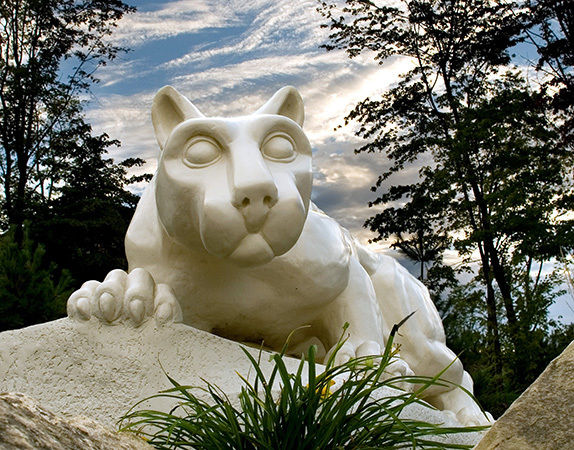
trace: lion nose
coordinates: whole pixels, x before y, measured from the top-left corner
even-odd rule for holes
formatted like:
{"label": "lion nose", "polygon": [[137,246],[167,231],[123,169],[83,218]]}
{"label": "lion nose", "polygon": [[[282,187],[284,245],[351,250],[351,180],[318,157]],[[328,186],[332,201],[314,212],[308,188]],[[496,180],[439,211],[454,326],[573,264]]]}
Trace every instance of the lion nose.
{"label": "lion nose", "polygon": [[236,187],[234,206],[240,210],[244,216],[246,227],[249,232],[255,232],[259,230],[263,224],[270,210],[277,202],[277,189],[274,183],[269,181],[265,181],[259,183],[247,185],[249,186]]}
{"label": "lion nose", "polygon": [[231,146],[229,154],[231,163],[232,203],[242,213],[248,232],[255,233],[261,228],[270,210],[278,201],[278,190],[273,175],[262,156],[258,143],[244,136],[243,140],[239,139]]}

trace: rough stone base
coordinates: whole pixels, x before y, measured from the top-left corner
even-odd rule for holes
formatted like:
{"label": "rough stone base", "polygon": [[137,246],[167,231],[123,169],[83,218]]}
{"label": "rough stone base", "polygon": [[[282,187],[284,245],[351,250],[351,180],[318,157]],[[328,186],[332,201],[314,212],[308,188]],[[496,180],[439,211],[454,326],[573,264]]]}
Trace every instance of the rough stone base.
{"label": "rough stone base", "polygon": [[[67,318],[22,329],[0,333],[0,392],[23,392],[53,411],[70,416],[87,416],[114,428],[117,422],[136,402],[171,386],[163,370],[182,385],[204,386],[203,378],[217,385],[232,397],[239,392],[242,382],[236,372],[246,376],[253,372],[249,361],[239,344],[181,324],[174,324],[157,328],[152,319],[137,329],[123,323],[115,326],[103,325],[96,321],[77,323]],[[443,423],[448,426],[460,426],[451,415],[418,405],[411,405],[405,412],[405,416],[435,423]],[[448,441],[474,445],[481,436],[477,433],[449,436]],[[270,373],[269,355],[264,352],[261,362],[265,372]],[[294,371],[300,361],[286,357],[287,369]],[[164,410],[170,405],[155,401],[150,407]],[[248,349],[254,355],[258,355],[258,349]]]}
{"label": "rough stone base", "polygon": [[119,433],[109,430],[93,420],[83,417],[66,420],[56,415],[40,406],[30,398],[18,393],[0,394],[0,450],[37,450],[41,449],[58,450],[80,449],[85,450],[152,450],[152,447],[142,440],[129,433]]}
{"label": "rough stone base", "polygon": [[572,342],[559,357],[552,361],[540,376],[510,407],[498,420],[479,443],[475,450],[545,450],[574,449],[574,342]]}

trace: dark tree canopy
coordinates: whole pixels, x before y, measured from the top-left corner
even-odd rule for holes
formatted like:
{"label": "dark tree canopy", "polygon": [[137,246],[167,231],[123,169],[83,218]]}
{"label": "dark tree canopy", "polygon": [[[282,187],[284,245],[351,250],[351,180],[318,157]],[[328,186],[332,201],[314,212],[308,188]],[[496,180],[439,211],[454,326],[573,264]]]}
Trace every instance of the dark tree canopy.
{"label": "dark tree canopy", "polygon": [[[92,0],[5,0],[0,6],[0,179],[3,185],[2,201],[3,229],[12,224],[20,235],[23,222],[30,216],[29,209],[36,197],[50,198],[51,187],[61,180],[46,178],[59,168],[50,167],[55,151],[66,151],[65,144],[75,141],[77,129],[84,124],[77,95],[87,90],[96,79],[94,73],[98,67],[113,59],[121,49],[107,40],[118,20],[132,8],[117,0],[96,1]],[[64,60],[70,68],[65,73],[60,70]]]}
{"label": "dark tree canopy", "polygon": [[9,232],[0,237],[0,332],[6,330],[55,319],[62,316],[65,311],[65,303],[72,290],[72,281],[68,272],[58,270],[53,263],[46,261],[44,246],[35,244],[25,233],[21,243],[17,243],[14,239],[13,232]]}

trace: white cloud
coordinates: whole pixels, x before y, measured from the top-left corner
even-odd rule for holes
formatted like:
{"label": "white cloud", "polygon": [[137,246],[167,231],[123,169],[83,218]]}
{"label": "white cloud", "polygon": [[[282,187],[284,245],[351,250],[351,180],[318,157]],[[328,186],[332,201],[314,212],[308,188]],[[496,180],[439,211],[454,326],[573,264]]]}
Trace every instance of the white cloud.
{"label": "white cloud", "polygon": [[328,54],[336,64],[316,76],[314,82],[304,85],[301,89],[304,94],[310,118],[307,122],[306,129],[309,136],[316,145],[323,144],[331,141],[360,143],[359,139],[355,137],[353,130],[356,124],[343,127],[333,133],[333,129],[344,124],[343,118],[348,114],[357,103],[369,97],[374,99],[397,81],[398,75],[411,67],[407,59],[397,59],[387,65],[383,69],[377,64],[365,59],[357,61],[344,60],[345,54],[333,52]]}
{"label": "white cloud", "polygon": [[[139,11],[122,19],[112,37],[115,42],[134,49],[136,54],[150,42],[164,41],[170,54],[180,52],[161,64],[147,65],[145,60],[131,61],[134,69],[131,74],[126,72],[125,67],[115,64],[103,69],[101,77],[108,86],[128,79],[175,71],[197,72],[199,66],[205,69],[229,64],[229,60],[263,58],[268,56],[307,53],[311,51],[321,53],[317,48],[326,38],[326,31],[320,28],[321,18],[316,11],[317,3],[313,0],[307,0],[294,2],[269,0],[250,0],[245,1],[231,0],[214,2],[190,0],[163,3],[160,8],[152,11]],[[173,39],[182,35],[187,36],[185,43]]]}
{"label": "white cloud", "polygon": [[245,9],[255,12],[252,19],[246,23],[246,28],[240,35],[231,35],[225,39],[228,44],[204,49],[201,45],[197,46],[190,52],[165,64],[165,68],[174,68],[188,65],[195,63],[203,63],[219,56],[235,56],[251,52],[255,52],[260,55],[269,53],[273,54],[282,53],[299,53],[317,49],[324,40],[326,35],[318,25],[319,17],[315,10],[317,4],[313,1],[289,2],[262,1],[240,6],[240,10],[245,14]]}
{"label": "white cloud", "polygon": [[88,120],[92,123],[95,131],[99,133],[105,132],[114,139],[119,139],[123,145],[119,149],[112,152],[111,156],[118,161],[130,157],[139,157],[149,160],[154,160],[157,156],[158,152],[156,140],[154,136],[149,109],[152,99],[150,94],[141,93],[129,97],[117,95],[107,97],[99,100],[99,107],[90,109],[87,113]]}
{"label": "white cloud", "polygon": [[[133,47],[143,44],[150,40],[167,39],[183,34],[191,34],[213,29],[222,29],[234,26],[242,26],[246,28],[237,44],[229,47],[228,51],[261,49],[274,44],[284,36],[284,41],[292,41],[292,37],[306,35],[304,41],[298,43],[307,46],[316,43],[318,38],[325,35],[316,24],[319,16],[316,12],[316,1],[310,0],[293,2],[269,0],[224,0],[220,1],[198,0],[180,0],[169,2],[158,2],[159,8],[149,11],[139,11],[134,14],[125,15],[119,23],[113,37],[114,41]],[[207,55],[195,50],[187,55],[190,61],[196,61],[198,55],[203,56]],[[175,65],[187,62],[184,56],[182,59],[174,61]],[[216,54],[222,54],[223,47],[215,50]]]}
{"label": "white cloud", "polygon": [[211,2],[207,0],[181,0],[162,4],[159,9],[152,11],[139,11],[134,14],[125,15],[119,23],[112,37],[115,41],[128,46],[133,47],[155,39],[164,39],[184,33],[198,32],[210,28],[219,28],[232,24],[235,15],[227,2]]}

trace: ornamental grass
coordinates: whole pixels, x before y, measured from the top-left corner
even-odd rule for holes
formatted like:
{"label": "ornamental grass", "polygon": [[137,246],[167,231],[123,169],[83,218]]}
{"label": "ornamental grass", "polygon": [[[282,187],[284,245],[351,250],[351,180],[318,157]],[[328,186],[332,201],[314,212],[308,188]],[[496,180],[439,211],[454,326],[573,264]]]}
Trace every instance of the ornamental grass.
{"label": "ornamental grass", "polygon": [[[173,387],[138,402],[120,421],[120,430],[134,432],[158,449],[267,449],[271,450],[360,449],[396,449],[413,448],[438,449],[471,448],[472,446],[445,442],[444,437],[452,434],[482,431],[484,426],[460,427],[448,427],[400,416],[407,406],[418,403],[426,408],[435,409],[420,399],[421,394],[432,385],[446,386],[450,383],[439,378],[447,368],[434,377],[408,376],[389,376],[386,370],[397,357],[397,349],[393,349],[393,339],[400,325],[394,326],[382,355],[356,358],[341,365],[335,365],[336,354],[345,341],[340,339],[335,351],[330,355],[323,370],[316,362],[316,346],[311,346],[294,374],[288,371],[284,359],[289,339],[280,353],[269,356],[273,365],[269,376],[265,375],[261,367],[262,351],[257,359],[246,349],[242,348],[254,371],[253,381],[239,375],[243,384],[237,400],[233,401],[217,386],[205,380],[205,386],[184,386],[168,376]],[[137,408],[144,402],[156,398],[166,398],[177,403],[169,412]],[[380,395],[381,388],[394,388],[391,395]],[[208,401],[203,400],[194,393],[208,394]],[[405,391],[405,385],[413,388]]]}

